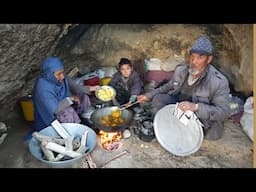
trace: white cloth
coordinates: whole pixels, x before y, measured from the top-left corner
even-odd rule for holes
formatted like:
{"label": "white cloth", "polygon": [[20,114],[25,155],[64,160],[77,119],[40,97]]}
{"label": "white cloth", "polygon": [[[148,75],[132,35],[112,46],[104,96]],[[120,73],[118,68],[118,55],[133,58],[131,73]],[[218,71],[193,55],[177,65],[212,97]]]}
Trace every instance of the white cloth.
{"label": "white cloth", "polygon": [[173,114],[177,119],[185,125],[187,126],[190,120],[194,120],[198,122],[202,127],[203,125],[196,115],[195,114],[195,113],[189,110],[185,111],[180,110],[178,107],[178,104],[180,103],[177,102],[174,109]]}

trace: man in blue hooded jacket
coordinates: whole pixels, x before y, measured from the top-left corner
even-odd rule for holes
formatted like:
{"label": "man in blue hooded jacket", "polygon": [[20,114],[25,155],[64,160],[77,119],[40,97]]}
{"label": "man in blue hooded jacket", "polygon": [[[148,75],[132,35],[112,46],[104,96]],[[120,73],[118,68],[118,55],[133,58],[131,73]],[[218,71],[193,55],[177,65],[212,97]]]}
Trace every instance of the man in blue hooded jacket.
{"label": "man in blue hooded jacket", "polygon": [[[33,91],[34,116],[35,120],[32,129],[24,139],[31,139],[31,134],[35,131],[39,131],[44,128],[50,125],[53,120],[58,119],[62,123],[80,123],[81,121],[78,114],[85,112],[91,105],[90,99],[87,94],[91,91],[95,91],[98,86],[80,86],[76,84],[69,78],[65,75],[63,63],[61,61],[58,57],[47,57],[42,65],[40,77],[36,81]],[[76,108],[72,107],[76,103]]]}

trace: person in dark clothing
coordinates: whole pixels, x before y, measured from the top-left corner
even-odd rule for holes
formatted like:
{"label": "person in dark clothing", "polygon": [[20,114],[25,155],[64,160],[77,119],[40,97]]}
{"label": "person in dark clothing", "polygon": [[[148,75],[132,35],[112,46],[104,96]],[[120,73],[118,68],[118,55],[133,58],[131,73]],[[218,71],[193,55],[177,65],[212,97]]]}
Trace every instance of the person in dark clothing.
{"label": "person in dark clothing", "polygon": [[117,93],[115,98],[119,105],[128,104],[129,104],[136,101],[137,97],[137,95],[141,94],[142,90],[143,84],[138,73],[134,70],[133,65],[132,65],[130,60],[126,58],[121,58],[118,65],[118,72],[115,73],[109,84],[111,86],[115,89]]}

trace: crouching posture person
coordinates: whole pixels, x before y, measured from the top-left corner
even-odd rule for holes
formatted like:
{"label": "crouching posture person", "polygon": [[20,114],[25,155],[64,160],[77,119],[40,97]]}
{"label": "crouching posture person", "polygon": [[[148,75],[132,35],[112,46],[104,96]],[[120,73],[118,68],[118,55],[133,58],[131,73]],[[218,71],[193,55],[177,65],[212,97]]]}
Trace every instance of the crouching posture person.
{"label": "crouching posture person", "polygon": [[130,60],[126,58],[121,58],[118,65],[118,70],[119,71],[114,74],[112,79],[109,84],[110,86],[114,87],[117,92],[116,98],[117,103],[121,105],[126,104],[128,105],[136,101],[137,97],[137,95],[141,94],[142,90],[143,90],[143,86],[142,82],[138,73],[134,68]]}
{"label": "crouching posture person", "polygon": [[33,126],[29,133],[25,137],[25,139],[30,139],[34,131],[39,131],[48,126],[56,119],[63,123],[80,123],[81,121],[79,117],[79,114],[86,112],[91,105],[90,99],[87,94],[91,91],[95,91],[98,86],[82,86],[78,85],[65,75],[63,63],[61,61],[58,57],[48,57],[43,63],[41,69],[41,73],[39,77],[36,81],[33,91],[34,117],[35,121]]}
{"label": "crouching posture person", "polygon": [[144,95],[138,96],[138,101],[143,102],[148,101],[152,99],[153,106],[158,110],[165,106],[165,105],[172,104],[179,102],[178,107],[183,111],[189,110],[194,112],[204,125],[205,138],[212,140],[218,139],[222,136],[224,125],[224,120],[230,115],[229,100],[229,94],[230,90],[228,81],[225,76],[218,71],[215,67],[210,64],[213,58],[212,53],[212,44],[206,37],[202,36],[195,42],[190,51],[189,64],[183,64],[177,65],[172,79],[166,84]]}

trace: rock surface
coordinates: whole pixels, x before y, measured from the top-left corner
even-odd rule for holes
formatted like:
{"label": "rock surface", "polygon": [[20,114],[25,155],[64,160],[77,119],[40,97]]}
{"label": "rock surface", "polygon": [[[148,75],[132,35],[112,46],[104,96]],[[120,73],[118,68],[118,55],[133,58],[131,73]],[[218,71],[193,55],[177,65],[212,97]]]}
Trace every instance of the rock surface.
{"label": "rock surface", "polygon": [[56,25],[58,24],[0,24],[0,37],[1,41],[0,50],[1,55],[0,64],[0,103],[1,107],[0,112],[0,119],[7,119],[17,104],[20,97],[30,93],[36,77],[38,76],[41,64],[46,56],[54,55],[55,48],[60,39],[67,33],[70,25],[66,24]]}
{"label": "rock surface", "polygon": [[174,57],[176,55],[187,59],[188,55],[188,51],[195,40],[201,35],[207,35],[213,43],[215,59],[212,63],[226,75],[236,91],[241,92],[249,96],[252,91],[253,74],[252,43],[252,24],[220,24],[216,25],[168,24],[82,24],[78,25],[74,24],[0,24],[0,38],[2,39],[0,47],[1,58],[0,62],[0,119],[4,120],[9,118],[13,115],[12,111],[16,111],[16,115],[22,113],[17,105],[20,97],[31,93],[35,80],[39,73],[40,66],[45,57],[55,55],[60,56],[63,61],[67,72],[75,66],[78,66],[87,69],[83,71],[92,71],[101,66],[116,66],[121,57],[127,57],[134,61],[136,68],[143,72],[144,59],[149,58],[158,58],[162,60]]}
{"label": "rock surface", "polygon": [[209,37],[213,44],[214,48],[214,59],[213,64],[228,77],[229,81],[234,87],[235,91],[242,92],[247,96],[252,92],[253,72],[252,74],[253,60],[253,53],[252,48],[253,44],[252,25],[248,24],[235,24],[203,25],[181,24],[98,24],[92,26],[81,36],[79,41],[71,48],[62,50],[62,57],[69,63],[81,66],[86,66],[92,70],[99,66],[116,66],[121,57],[127,57],[134,61],[136,65],[143,65],[146,58],[157,58],[163,61],[177,56],[187,59],[189,50],[196,39],[201,35],[205,35]]}

